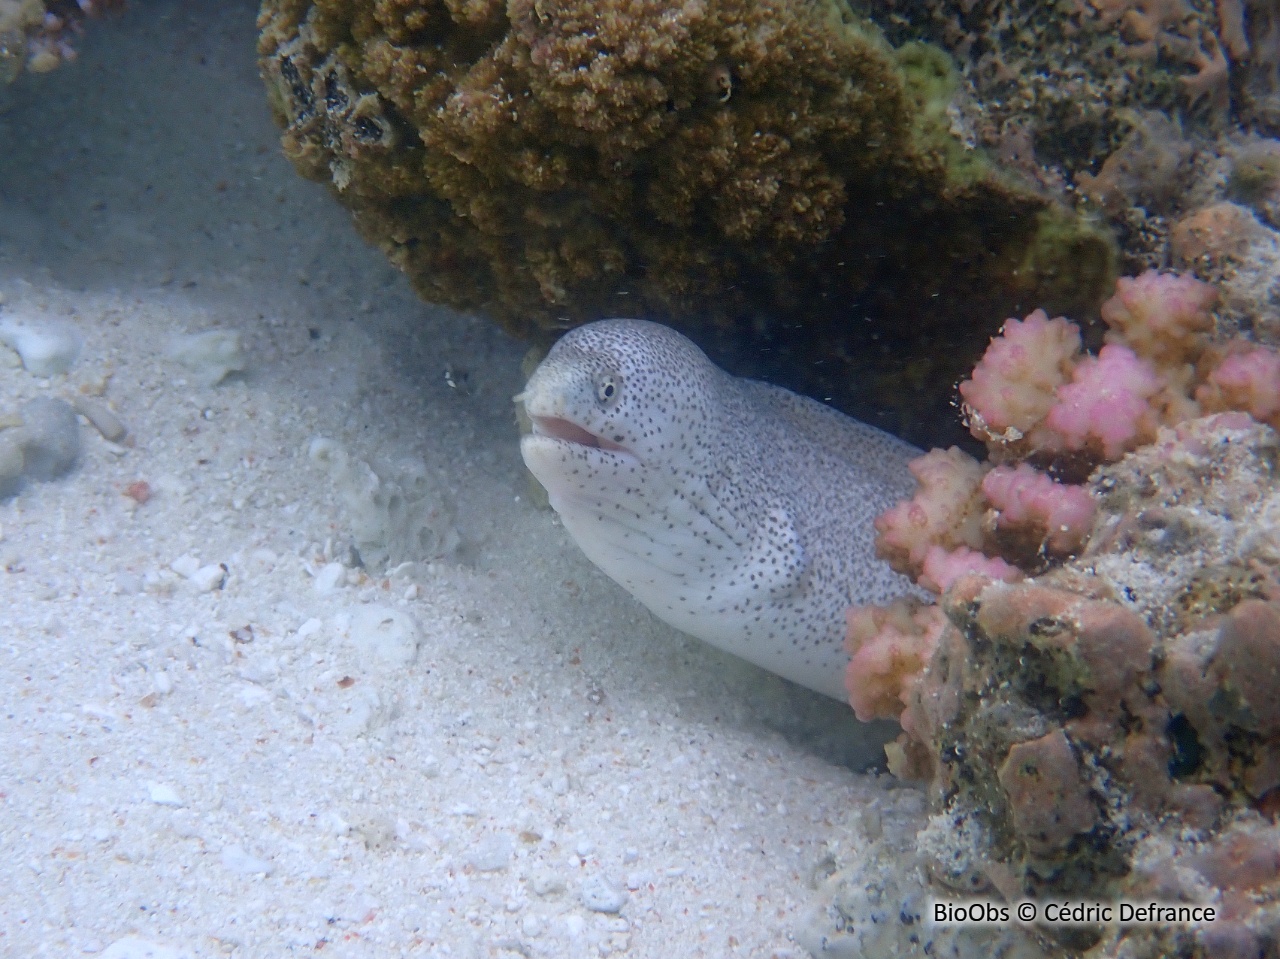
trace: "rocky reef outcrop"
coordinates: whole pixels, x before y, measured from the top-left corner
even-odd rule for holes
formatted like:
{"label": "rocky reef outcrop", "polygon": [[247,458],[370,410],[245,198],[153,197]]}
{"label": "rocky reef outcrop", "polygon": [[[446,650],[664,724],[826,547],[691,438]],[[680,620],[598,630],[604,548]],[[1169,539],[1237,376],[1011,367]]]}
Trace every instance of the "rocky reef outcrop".
{"label": "rocky reef outcrop", "polygon": [[[1019,903],[1153,903],[1213,907],[1210,922],[1006,922],[997,929],[947,925],[900,931],[904,955],[928,945],[976,956],[998,941],[1030,956],[1273,956],[1280,940],[1280,714],[1280,437],[1273,426],[1280,403],[1280,355],[1218,321],[1215,290],[1188,277],[1148,274],[1121,283],[1102,311],[1111,329],[1099,355],[1082,355],[1072,324],[1040,315],[1009,324],[962,388],[971,429],[985,440],[993,464],[937,449],[913,464],[921,490],[877,522],[883,555],[941,598],[851,610],[849,687],[860,718],[895,716],[904,732],[887,750],[891,771],[926,785],[931,815],[916,837],[916,895],[957,902],[977,899],[1012,908]],[[856,931],[867,905],[846,879],[839,879],[825,918]]]}

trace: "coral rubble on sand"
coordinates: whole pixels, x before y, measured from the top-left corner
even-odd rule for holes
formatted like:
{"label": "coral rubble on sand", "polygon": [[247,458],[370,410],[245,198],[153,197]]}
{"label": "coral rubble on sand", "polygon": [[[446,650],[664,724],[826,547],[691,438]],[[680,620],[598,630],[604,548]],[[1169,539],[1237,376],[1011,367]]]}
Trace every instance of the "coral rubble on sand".
{"label": "coral rubble on sand", "polygon": [[[1275,704],[1280,682],[1280,441],[1274,428],[1280,396],[1280,357],[1269,347],[1214,329],[1213,290],[1187,278],[1151,275],[1125,282],[1104,308],[1109,342],[1096,358],[1082,355],[1069,323],[1039,315],[1005,329],[964,389],[972,429],[986,441],[996,467],[936,450],[916,464],[921,492],[880,521],[881,545],[892,562],[943,595],[936,606],[905,599],[892,608],[850,611],[851,693],[860,717],[896,716],[904,733],[887,751],[893,772],[928,782],[933,815],[918,839],[927,880],[942,899],[1147,901],[1213,904],[1220,918],[1202,926],[1041,926],[1033,931],[1047,954],[1258,956],[1280,935],[1280,825],[1280,721]],[[1082,368],[1102,372],[1083,401],[1070,395]],[[1081,485],[1061,484],[1028,464],[1059,473],[1090,473]],[[952,557],[949,575],[931,578],[930,555]],[[1052,414],[1060,408],[1084,426],[1068,431]],[[1107,351],[1124,350],[1123,362],[1107,366]],[[1007,521],[1019,535],[1001,535]]]}

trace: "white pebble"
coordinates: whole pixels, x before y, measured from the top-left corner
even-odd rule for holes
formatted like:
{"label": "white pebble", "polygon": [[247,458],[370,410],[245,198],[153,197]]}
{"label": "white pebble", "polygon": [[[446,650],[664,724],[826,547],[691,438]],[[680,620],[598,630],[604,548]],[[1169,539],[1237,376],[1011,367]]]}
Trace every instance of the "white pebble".
{"label": "white pebble", "polygon": [[327,595],[342,587],[345,583],[346,569],[341,563],[331,562],[322,567],[316,574],[314,579],[313,588],[316,593],[322,595]]}
{"label": "white pebble", "polygon": [[150,801],[157,804],[178,807],[182,807],[184,803],[176,791],[169,785],[148,781],[147,786]]}
{"label": "white pebble", "polygon": [[232,372],[245,370],[248,364],[242,345],[240,332],[233,330],[214,329],[199,333],[176,336],[171,339],[169,346],[169,355],[190,370],[202,385],[214,387]]}
{"label": "white pebble", "polygon": [[217,564],[210,564],[199,568],[188,577],[197,589],[202,592],[210,592],[221,588],[225,585],[227,577],[227,571],[224,566]]}
{"label": "white pebble", "polygon": [[223,848],[220,857],[222,864],[229,870],[244,875],[269,875],[273,872],[275,867],[271,862],[248,853],[240,845],[232,845]]}
{"label": "white pebble", "polygon": [[189,579],[194,576],[201,567],[199,560],[189,555],[185,555],[175,560],[170,563],[170,569],[179,575]]}
{"label": "white pebble", "polygon": [[469,851],[468,860],[475,869],[482,872],[498,871],[507,868],[515,846],[510,836],[504,833],[491,836],[479,842]]}
{"label": "white pebble", "polygon": [[271,693],[255,685],[243,687],[237,691],[236,698],[244,711],[249,711],[272,700]]}
{"label": "white pebble", "polygon": [[26,370],[36,376],[47,377],[65,372],[73,365],[79,354],[83,341],[78,331],[68,324],[57,321],[44,320],[39,322],[33,322],[11,318],[0,321],[0,340],[18,353]]}
{"label": "white pebble", "polygon": [[106,440],[112,443],[117,443],[125,437],[127,429],[117,416],[104,404],[98,402],[82,394],[78,393],[72,396],[71,404],[77,413],[85,417]]}
{"label": "white pebble", "polygon": [[596,874],[585,879],[582,884],[581,895],[583,906],[592,911],[613,914],[618,912],[629,899],[627,891],[602,874]]}
{"label": "white pebble", "polygon": [[323,625],[320,619],[314,618],[310,618],[301,625],[297,630],[295,634],[298,639],[304,640],[317,633],[322,629]]}
{"label": "white pebble", "polygon": [[267,656],[260,659],[251,659],[238,669],[238,675],[243,679],[249,682],[260,685],[267,685],[275,681],[279,676],[279,667],[274,657]]}

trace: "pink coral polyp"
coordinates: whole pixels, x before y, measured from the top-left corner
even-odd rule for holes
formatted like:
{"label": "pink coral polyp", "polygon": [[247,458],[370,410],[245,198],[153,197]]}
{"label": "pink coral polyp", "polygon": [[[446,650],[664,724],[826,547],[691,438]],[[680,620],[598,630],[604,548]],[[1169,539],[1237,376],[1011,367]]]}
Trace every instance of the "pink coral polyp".
{"label": "pink coral polyp", "polygon": [[1100,314],[1110,328],[1107,342],[1124,343],[1158,367],[1173,366],[1195,361],[1204,347],[1203,335],[1212,328],[1212,310],[1219,300],[1216,288],[1188,274],[1162,273],[1149,269],[1137,277],[1118,279],[1115,294],[1102,305]]}
{"label": "pink coral polyp", "polygon": [[1021,321],[1013,319],[1007,321],[999,336],[993,339],[970,379],[960,384],[959,390],[969,411],[971,432],[980,440],[997,439],[1016,440],[1040,422],[1054,403],[1056,389],[1068,381],[1081,345],[1079,329],[1064,317],[1049,319],[1044,310],[1036,310]]}
{"label": "pink coral polyp", "polygon": [[1072,382],[1058,389],[1058,401],[1048,413],[1045,424],[1068,451],[1087,451],[1111,461],[1153,438],[1158,421],[1149,400],[1162,388],[1161,380],[1153,368],[1125,346],[1110,343],[1102,349],[1097,357],[1087,357],[1076,367]]}
{"label": "pink coral polyp", "polygon": [[939,546],[933,546],[926,553],[921,574],[918,581],[919,585],[936,593],[942,594],[961,577],[974,574],[1001,581],[1014,582],[1025,578],[1021,570],[1000,558],[994,558],[962,546],[950,551]]}
{"label": "pink coral polyp", "polygon": [[902,712],[908,687],[916,682],[930,658],[947,620],[938,606],[923,605],[913,599],[900,599],[886,607],[874,606],[854,607],[847,612],[847,645],[852,658],[845,678],[851,704],[859,720],[868,721],[878,718],[897,719]]}
{"label": "pink coral polyp", "polygon": [[1206,410],[1239,410],[1247,412],[1255,419],[1280,430],[1280,355],[1273,350],[1260,346],[1253,346],[1229,356],[1209,374],[1206,384],[1198,388],[1196,396]]}
{"label": "pink coral polyp", "polygon": [[1082,486],[1063,484],[1025,464],[1020,464],[1015,467],[1001,466],[994,469],[983,478],[982,491],[995,510],[997,530],[1040,542],[1048,553],[1066,555],[1078,549],[1090,532],[1096,509],[1094,501]]}
{"label": "pink coral polyp", "polygon": [[901,502],[876,519],[877,553],[897,571],[913,576],[918,574],[929,547],[940,543],[949,547],[965,544],[977,548],[981,543],[980,520],[983,508],[978,493],[984,467],[956,447],[945,450],[936,449],[910,462],[909,468],[921,487],[911,500]]}

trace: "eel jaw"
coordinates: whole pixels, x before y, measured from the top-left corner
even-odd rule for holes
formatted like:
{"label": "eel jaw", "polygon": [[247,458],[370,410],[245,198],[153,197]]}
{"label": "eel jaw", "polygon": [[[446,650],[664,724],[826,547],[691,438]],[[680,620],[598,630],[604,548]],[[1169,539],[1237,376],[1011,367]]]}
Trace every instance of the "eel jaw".
{"label": "eel jaw", "polygon": [[634,455],[628,448],[607,438],[596,435],[569,420],[560,417],[531,415],[533,434],[585,447]]}

